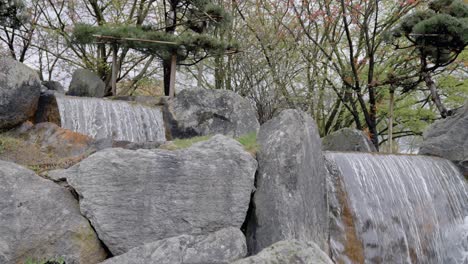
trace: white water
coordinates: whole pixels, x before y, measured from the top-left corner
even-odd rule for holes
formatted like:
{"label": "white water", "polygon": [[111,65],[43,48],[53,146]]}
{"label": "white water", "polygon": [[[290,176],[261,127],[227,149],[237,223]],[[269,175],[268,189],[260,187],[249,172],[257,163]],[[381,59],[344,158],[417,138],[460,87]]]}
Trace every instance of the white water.
{"label": "white water", "polygon": [[112,138],[115,140],[119,140],[135,142],[160,141],[165,141],[165,131],[161,109],[130,103],[125,101],[109,100],[94,98],[66,96],[57,96],[57,102],[60,114],[61,122],[61,127],[80,133],[85,134],[97,139],[106,138]]}
{"label": "white water", "polygon": [[[454,165],[445,159],[421,156],[389,155],[381,155],[365,153],[337,153],[331,152],[325,154],[328,160],[334,162],[339,172],[342,184],[347,194],[347,202],[351,209],[357,235],[363,246],[365,263],[455,263],[464,264],[468,263],[466,248],[468,239],[464,219],[468,214],[468,189],[466,181]],[[336,254],[343,254],[343,245],[336,243],[340,238],[331,237],[332,251]],[[338,259],[346,259],[339,256],[334,256]],[[336,223],[338,227],[344,223]]]}

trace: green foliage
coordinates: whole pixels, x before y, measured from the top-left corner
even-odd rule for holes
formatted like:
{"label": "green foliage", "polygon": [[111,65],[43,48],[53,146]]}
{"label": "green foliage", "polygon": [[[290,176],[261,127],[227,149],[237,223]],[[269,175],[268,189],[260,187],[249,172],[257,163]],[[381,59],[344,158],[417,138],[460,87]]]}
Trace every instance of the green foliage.
{"label": "green foliage", "polygon": [[419,48],[422,57],[431,59],[436,65],[449,63],[465,48],[468,43],[468,4],[458,0],[434,0],[429,5],[429,9],[417,12],[411,15],[404,17],[400,25],[394,32],[394,37],[399,37],[404,36]]}
{"label": "green foliage", "polygon": [[57,257],[59,258],[52,258],[43,260],[39,260],[27,259],[25,263],[23,264],[66,264],[65,260],[61,257]]}
{"label": "green foliage", "polygon": [[0,25],[13,28],[18,28],[25,22],[26,18],[25,7],[24,3],[20,0],[0,0]]}

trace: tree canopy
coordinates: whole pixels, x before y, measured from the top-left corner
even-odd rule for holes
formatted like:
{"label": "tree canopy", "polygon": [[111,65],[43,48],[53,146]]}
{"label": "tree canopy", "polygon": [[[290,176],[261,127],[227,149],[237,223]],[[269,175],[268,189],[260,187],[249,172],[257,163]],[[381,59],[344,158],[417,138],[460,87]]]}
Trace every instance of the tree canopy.
{"label": "tree canopy", "polygon": [[24,3],[20,0],[0,0],[0,25],[12,28],[19,28],[24,21],[26,20],[25,7]]}

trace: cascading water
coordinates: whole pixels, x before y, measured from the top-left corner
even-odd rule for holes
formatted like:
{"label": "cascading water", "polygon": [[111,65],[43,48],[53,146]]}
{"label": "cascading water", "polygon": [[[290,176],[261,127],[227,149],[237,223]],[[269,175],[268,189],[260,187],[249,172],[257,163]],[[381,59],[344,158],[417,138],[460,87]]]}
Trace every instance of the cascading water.
{"label": "cascading water", "polygon": [[384,155],[365,153],[349,153],[327,152],[326,157],[330,173],[329,183],[330,189],[330,205],[332,217],[331,224],[330,245],[332,256],[337,263],[455,263],[464,264],[468,263],[468,218],[464,219],[468,214],[468,186],[462,175],[450,161],[434,157],[397,155]]}
{"label": "cascading water", "polygon": [[56,99],[60,114],[61,122],[61,127],[68,129],[90,136],[97,139],[104,138],[111,138],[118,140],[136,142],[159,141],[165,141],[165,131],[161,109],[130,103],[125,101],[109,100],[94,98],[77,97],[69,96],[57,96]]}

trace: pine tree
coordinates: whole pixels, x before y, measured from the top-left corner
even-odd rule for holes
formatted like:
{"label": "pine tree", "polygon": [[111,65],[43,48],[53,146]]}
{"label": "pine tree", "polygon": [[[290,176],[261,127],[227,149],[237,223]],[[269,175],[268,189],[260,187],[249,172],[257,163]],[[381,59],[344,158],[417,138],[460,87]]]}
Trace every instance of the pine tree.
{"label": "pine tree", "polygon": [[416,12],[403,18],[399,27],[394,30],[394,37],[401,38],[403,37],[412,44],[405,48],[416,49],[419,56],[421,79],[424,81],[431,92],[432,99],[437,107],[442,117],[444,117],[451,114],[442,103],[431,75],[436,70],[445,67],[454,62],[460,53],[464,50],[468,43],[468,5],[460,0],[436,0],[429,3],[428,9]]}
{"label": "pine tree", "polygon": [[[121,47],[127,47],[141,52],[158,56],[163,61],[165,94],[173,96],[173,89],[175,78],[175,64],[192,65],[210,56],[237,49],[235,44],[224,42],[214,37],[213,32],[216,28],[223,26],[230,21],[228,14],[220,7],[207,0],[164,0],[165,20],[163,26],[150,26],[116,25],[108,24],[97,26],[82,24],[76,26],[74,30],[74,38],[77,43],[88,44],[105,42],[113,46],[115,64],[117,49]],[[115,88],[115,72],[112,84]]]}

